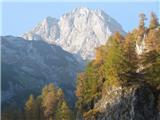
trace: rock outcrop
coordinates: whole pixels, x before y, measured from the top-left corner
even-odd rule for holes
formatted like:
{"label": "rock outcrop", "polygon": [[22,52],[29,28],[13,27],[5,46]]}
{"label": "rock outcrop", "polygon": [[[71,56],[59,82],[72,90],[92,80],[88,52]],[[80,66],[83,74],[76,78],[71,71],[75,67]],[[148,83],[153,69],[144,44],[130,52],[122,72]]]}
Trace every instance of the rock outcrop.
{"label": "rock outcrop", "polygon": [[[137,84],[135,85],[134,85],[126,87],[117,87],[107,88],[107,89],[101,100],[98,101],[95,105],[94,110],[93,108],[91,117],[86,119],[91,120],[160,120],[160,91],[156,90],[145,84]],[[93,115],[94,114],[92,113],[97,113]]]}

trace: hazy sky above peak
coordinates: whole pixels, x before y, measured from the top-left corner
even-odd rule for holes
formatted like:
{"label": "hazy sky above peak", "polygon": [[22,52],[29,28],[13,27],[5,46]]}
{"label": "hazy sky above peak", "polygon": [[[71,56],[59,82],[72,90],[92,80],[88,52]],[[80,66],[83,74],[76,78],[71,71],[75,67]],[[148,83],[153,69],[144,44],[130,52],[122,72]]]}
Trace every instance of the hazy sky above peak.
{"label": "hazy sky above peak", "polygon": [[[70,11],[78,7],[87,7],[93,9],[100,9],[102,10],[112,17],[118,22],[120,23],[126,32],[131,30],[137,26],[138,22],[138,14],[142,12],[146,14],[148,18],[151,11],[155,12],[158,15],[160,15],[159,6],[160,3],[159,3],[155,1],[151,2],[100,2],[102,3],[94,2],[87,2],[89,3],[81,2],[83,3],[75,2],[77,3],[69,2],[68,3],[62,2],[12,2],[5,2],[1,4],[2,10],[1,21],[2,27],[1,34],[4,35],[9,35],[20,36],[25,32],[29,31],[30,30],[37,24],[41,21],[48,16],[50,16],[54,17],[58,19],[65,13]],[[149,20],[150,19],[148,19],[147,24]]]}

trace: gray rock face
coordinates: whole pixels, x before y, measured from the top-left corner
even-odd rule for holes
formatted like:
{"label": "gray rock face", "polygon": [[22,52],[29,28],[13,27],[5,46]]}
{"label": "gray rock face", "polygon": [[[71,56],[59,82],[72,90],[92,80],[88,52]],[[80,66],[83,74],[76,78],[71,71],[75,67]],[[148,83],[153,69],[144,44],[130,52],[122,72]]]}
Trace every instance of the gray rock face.
{"label": "gray rock face", "polygon": [[156,113],[155,109],[156,110],[155,106],[156,102],[156,99],[153,93],[150,88],[146,86],[142,86],[141,88],[137,88],[135,92],[134,93],[132,104],[132,119],[135,120],[144,120],[149,119],[147,120],[152,120],[156,119],[155,113]]}
{"label": "gray rock face", "polygon": [[156,95],[153,91],[149,86],[145,85],[132,85],[134,86],[125,88],[127,87],[121,88],[123,87],[115,88],[110,88],[107,93],[95,106],[95,108],[99,110],[99,114],[96,116],[97,117],[90,120],[94,120],[136,120],[159,120],[160,118],[160,111],[159,107],[160,103],[160,99],[156,96],[159,95],[160,98],[160,94],[157,90]]}
{"label": "gray rock face", "polygon": [[81,7],[73,10],[64,14],[65,15],[61,16],[59,20],[55,18],[49,17],[48,17],[41,22],[28,32],[24,33],[22,37],[28,40],[41,40],[51,44],[55,44],[60,46],[65,50],[73,54],[76,54],[77,59],[79,59],[79,57],[83,58],[85,60],[90,60],[95,58],[95,48],[105,44],[110,36],[114,34],[115,32],[119,32],[123,35],[125,35],[125,33],[121,25],[115,20],[110,16],[103,11],[99,9],[90,9],[85,7]]}
{"label": "gray rock face", "polygon": [[2,61],[2,103],[6,102],[10,103],[10,102],[14,103],[15,102],[19,104],[24,102],[24,101],[28,95],[32,93],[36,93],[38,94],[43,86],[49,83],[53,83],[57,86],[62,88],[64,91],[66,96],[70,96],[66,98],[69,99],[67,100],[73,103],[76,74],[81,70],[81,66],[76,60],[73,55],[65,51],[60,47],[55,45],[51,45],[45,42],[41,41],[29,41],[22,39],[24,38],[17,37],[8,36],[4,37],[1,37],[1,47],[2,53],[1,51]]}

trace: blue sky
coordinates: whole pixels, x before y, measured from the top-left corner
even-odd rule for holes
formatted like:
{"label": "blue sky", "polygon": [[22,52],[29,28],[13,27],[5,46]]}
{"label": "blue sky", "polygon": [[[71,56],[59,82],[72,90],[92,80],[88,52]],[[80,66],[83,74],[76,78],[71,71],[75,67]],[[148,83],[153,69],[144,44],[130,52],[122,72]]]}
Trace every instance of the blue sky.
{"label": "blue sky", "polygon": [[[19,36],[28,31],[32,29],[38,22],[42,21],[45,17],[50,16],[54,17],[59,19],[65,12],[68,12],[75,8],[84,6],[93,9],[101,9],[115,19],[121,24],[125,31],[130,31],[137,26],[138,22],[138,14],[142,12],[146,14],[148,18],[151,11],[155,12],[158,15],[160,15],[159,10],[159,4],[158,0],[157,1],[149,2],[124,2],[126,1],[118,2],[68,2],[35,2],[3,2],[2,5],[2,12],[0,21],[2,25],[1,35],[10,35]],[[147,22],[148,23],[149,19]]]}

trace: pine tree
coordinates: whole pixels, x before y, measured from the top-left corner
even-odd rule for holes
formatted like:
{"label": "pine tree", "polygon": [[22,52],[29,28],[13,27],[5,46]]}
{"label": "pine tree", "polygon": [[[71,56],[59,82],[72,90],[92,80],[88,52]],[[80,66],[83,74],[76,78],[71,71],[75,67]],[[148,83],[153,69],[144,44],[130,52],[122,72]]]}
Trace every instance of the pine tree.
{"label": "pine tree", "polygon": [[88,110],[94,107],[94,103],[99,95],[98,88],[98,81],[96,71],[97,71],[93,63],[94,62],[90,63],[87,67],[85,71],[85,73],[83,73],[79,74],[78,79],[76,91],[76,95],[78,98],[78,100],[76,104],[77,108],[82,112],[80,113],[83,113]]}
{"label": "pine tree", "polygon": [[83,87],[84,89],[84,86],[85,82],[84,84],[85,80],[84,82],[85,77],[85,73],[79,73],[77,80],[77,84],[76,95],[78,97],[82,97],[84,91]]}
{"label": "pine tree", "polygon": [[101,53],[102,53],[101,50],[102,50],[100,46],[99,48],[96,48],[96,58],[94,62],[94,64],[101,64],[103,61],[103,57]]}
{"label": "pine tree", "polygon": [[157,28],[159,24],[158,19],[155,13],[151,12],[151,15],[149,16],[151,16],[149,28],[152,29],[156,28],[156,26]]}
{"label": "pine tree", "polygon": [[110,84],[115,85],[120,83],[118,82],[120,82],[125,79],[122,79],[122,74],[126,68],[124,65],[125,65],[123,59],[123,52],[122,48],[121,44],[122,46],[121,41],[123,40],[119,40],[119,36],[118,38],[119,34],[118,36],[114,36],[109,39],[108,44],[108,51],[109,51],[106,55],[104,66],[105,66],[105,72],[107,80],[106,82],[109,83],[110,81]]}
{"label": "pine tree", "polygon": [[85,73],[83,73],[79,74],[78,79],[77,85],[76,94],[78,98],[77,105],[78,108],[83,112],[87,111],[89,109],[93,108],[94,106],[93,107],[95,100],[96,102],[99,96],[100,96],[99,91],[100,91],[99,87],[100,88],[98,76],[97,67],[94,63],[95,62],[90,62],[92,63],[89,63],[85,71]]}
{"label": "pine tree", "polygon": [[71,110],[69,108],[66,102],[64,100],[61,102],[59,102],[58,107],[56,113],[56,120],[72,120],[73,119],[72,116]]}
{"label": "pine tree", "polygon": [[139,16],[140,20],[139,21],[138,34],[140,37],[143,37],[144,34],[146,29],[145,28],[145,23],[146,17],[144,13],[141,13]]}
{"label": "pine tree", "polygon": [[29,98],[26,103],[25,106],[26,120],[33,120],[37,119],[36,112],[35,100],[33,95],[30,95]]}
{"label": "pine tree", "polygon": [[84,94],[85,88],[84,89],[85,85],[85,73],[79,73],[78,77],[77,78],[77,82],[76,91],[76,95],[78,98],[76,105],[78,109],[82,112],[83,107],[82,106],[84,97],[82,97],[86,94]]}
{"label": "pine tree", "polygon": [[134,34],[128,33],[128,35],[126,35],[123,45],[123,54],[124,52],[123,57],[124,61],[128,67],[126,68],[127,70],[127,72],[125,73],[127,77],[128,81],[138,80],[137,75],[137,70],[139,66],[138,65],[138,56],[136,52],[136,43]]}
{"label": "pine tree", "polygon": [[[142,72],[144,75],[144,79],[152,85],[156,87],[159,86],[160,86],[160,74],[159,76],[160,70],[160,29],[150,29],[146,39],[146,48],[143,55],[142,56],[142,61],[144,68]],[[158,27],[159,26],[155,27],[158,28]]]}
{"label": "pine tree", "polygon": [[107,51],[104,64],[105,72],[105,83],[103,84],[103,88],[102,95],[105,94],[106,89],[107,91],[108,86],[122,86],[131,84],[131,82],[138,80],[137,74],[138,62],[137,54],[136,53],[135,49],[136,43],[134,34],[128,34],[125,38],[120,36],[120,34],[114,34],[109,40],[107,44]]}
{"label": "pine tree", "polygon": [[43,103],[44,110],[44,114],[48,120],[49,120],[54,118],[54,114],[55,110],[54,109],[56,106],[56,101],[55,94],[53,92],[49,92],[51,93],[48,93],[46,97],[44,99],[42,105]]}
{"label": "pine tree", "polygon": [[57,97],[58,101],[65,99],[64,98],[64,94],[62,89],[60,87],[57,92]]}
{"label": "pine tree", "polygon": [[107,51],[106,50],[106,45],[103,45],[97,48],[96,49],[96,54],[94,62],[95,65],[102,65],[104,62],[104,58]]}
{"label": "pine tree", "polygon": [[36,111],[37,119],[40,120],[44,120],[44,116],[42,106],[41,107],[42,101],[42,96],[40,95],[36,97]]}
{"label": "pine tree", "polygon": [[45,116],[47,120],[50,120],[54,119],[55,115],[57,100],[57,95],[56,91],[57,93],[55,86],[53,84],[49,84],[47,87],[46,85],[42,91],[42,97],[43,95],[42,102],[42,106],[44,110],[44,116]]}

